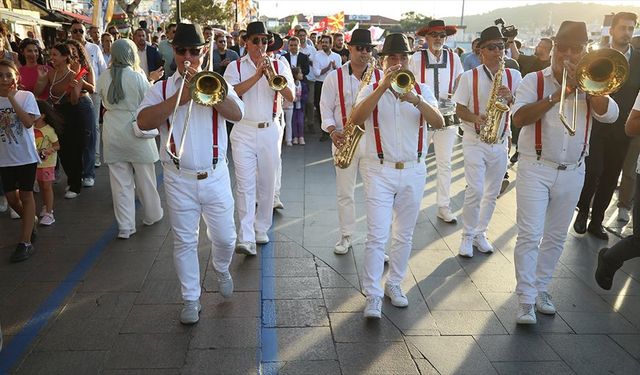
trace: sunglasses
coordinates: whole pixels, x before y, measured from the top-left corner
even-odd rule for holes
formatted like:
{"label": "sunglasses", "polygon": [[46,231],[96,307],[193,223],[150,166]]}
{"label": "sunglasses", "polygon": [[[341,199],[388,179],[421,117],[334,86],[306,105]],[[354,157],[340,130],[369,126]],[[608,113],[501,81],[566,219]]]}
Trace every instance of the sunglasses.
{"label": "sunglasses", "polygon": [[370,46],[356,46],[356,50],[359,52],[361,52],[365,51],[371,53],[373,48]]}
{"label": "sunglasses", "polygon": [[251,39],[251,40],[253,44],[257,45],[261,43],[264,45],[267,45],[268,43],[268,38],[264,37],[255,37]]}
{"label": "sunglasses", "polygon": [[491,43],[484,46],[482,47],[492,51],[493,51],[497,49],[502,50],[506,49],[505,48],[505,44],[503,43]]}
{"label": "sunglasses", "polygon": [[84,30],[82,29],[73,29],[70,31],[74,34],[81,33],[79,34],[84,34]]}
{"label": "sunglasses", "polygon": [[429,33],[428,35],[434,38],[446,38],[446,33],[437,33],[433,32],[435,33]]}
{"label": "sunglasses", "polygon": [[202,48],[198,48],[194,47],[190,48],[182,47],[175,47],[175,50],[176,54],[181,56],[185,55],[188,50],[191,56],[199,56],[201,53]]}
{"label": "sunglasses", "polygon": [[562,53],[566,53],[569,49],[575,54],[582,53],[584,49],[584,46],[580,45],[573,45],[557,44],[556,47],[557,51]]}

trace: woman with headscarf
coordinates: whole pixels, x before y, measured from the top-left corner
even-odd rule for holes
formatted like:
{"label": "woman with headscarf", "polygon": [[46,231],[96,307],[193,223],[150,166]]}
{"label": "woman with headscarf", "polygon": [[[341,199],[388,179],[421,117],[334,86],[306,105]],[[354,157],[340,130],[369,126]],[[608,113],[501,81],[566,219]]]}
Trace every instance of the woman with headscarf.
{"label": "woman with headscarf", "polygon": [[136,232],[135,221],[135,193],[137,193],[144,209],[143,223],[149,226],[162,219],[163,213],[157,188],[154,163],[159,159],[156,143],[153,138],[139,138],[134,135],[133,127],[136,111],[150,85],[144,73],[139,66],[139,59],[135,45],[130,39],[119,39],[111,46],[111,65],[107,72],[101,75],[97,84],[97,90],[103,99],[105,110],[103,126],[104,162],[109,165],[110,181],[115,215],[119,228],[118,238],[126,239]]}

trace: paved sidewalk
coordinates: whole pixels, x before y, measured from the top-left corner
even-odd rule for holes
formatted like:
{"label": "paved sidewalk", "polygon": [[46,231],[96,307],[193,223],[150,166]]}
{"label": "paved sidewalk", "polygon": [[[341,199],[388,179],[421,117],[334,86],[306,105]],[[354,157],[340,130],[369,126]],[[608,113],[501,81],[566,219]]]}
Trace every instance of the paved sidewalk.
{"label": "paved sidewalk", "polygon": [[[333,168],[328,143],[319,143],[312,137],[306,146],[284,147],[282,200],[286,208],[276,212],[269,245],[259,248],[257,257],[234,256],[231,270],[237,291],[227,301],[220,296],[210,262],[210,246],[203,229],[200,233],[200,255],[203,286],[201,321],[190,328],[177,322],[181,300],[172,260],[172,236],[167,218],[148,228],[139,221],[138,231],[129,241],[117,240],[106,167],[99,168],[96,187],[84,190],[77,200],[62,200],[64,184],[57,184],[56,223],[51,228],[40,228],[34,258],[19,264],[8,263],[19,225],[5,214],[0,217],[0,316],[5,346],[0,355],[0,370],[10,362],[10,374],[257,374],[442,374],[640,374],[640,260],[629,261],[617,276],[612,291],[602,291],[593,280],[597,250],[607,244],[593,238],[570,235],[550,290],[559,312],[555,317],[539,316],[536,327],[518,327],[515,322],[513,250],[516,236],[514,183],[499,201],[488,235],[498,250],[492,255],[477,254],[471,259],[456,257],[462,225],[450,225],[435,219],[435,157],[429,156],[429,177],[415,234],[409,273],[403,285],[411,304],[407,309],[397,309],[385,299],[382,320],[374,322],[363,320],[364,297],[360,290],[366,229],[362,183],[357,188],[358,231],[353,252],[339,257],[331,251],[339,237]],[[453,205],[460,216],[465,186],[461,146],[457,143],[454,154]],[[48,310],[54,312],[48,321],[38,320]]]}

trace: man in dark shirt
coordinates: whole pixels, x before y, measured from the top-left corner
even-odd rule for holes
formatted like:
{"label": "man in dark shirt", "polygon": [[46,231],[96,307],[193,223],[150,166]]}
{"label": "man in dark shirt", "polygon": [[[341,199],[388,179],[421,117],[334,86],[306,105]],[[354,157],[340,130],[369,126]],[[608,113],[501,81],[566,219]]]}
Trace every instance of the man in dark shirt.
{"label": "man in dark shirt", "polygon": [[344,33],[338,32],[333,34],[333,38],[334,36],[332,51],[336,53],[341,56],[342,65],[348,61],[349,61],[350,55],[349,51],[344,45]]}
{"label": "man in dark shirt", "polygon": [[553,41],[548,38],[542,38],[539,42],[535,49],[534,55],[526,55],[520,54],[514,42],[509,45],[513,59],[517,60],[520,66],[520,70],[523,77],[528,73],[542,70],[550,65],[550,54],[553,47]]}

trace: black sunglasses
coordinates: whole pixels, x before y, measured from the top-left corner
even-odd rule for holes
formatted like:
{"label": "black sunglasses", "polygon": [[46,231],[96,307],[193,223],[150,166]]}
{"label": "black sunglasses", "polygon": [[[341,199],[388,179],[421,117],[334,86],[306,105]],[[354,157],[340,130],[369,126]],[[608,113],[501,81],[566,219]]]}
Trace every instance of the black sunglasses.
{"label": "black sunglasses", "polygon": [[435,33],[429,33],[428,35],[435,38],[446,38],[446,33],[437,33],[433,32]]}
{"label": "black sunglasses", "polygon": [[368,52],[372,52],[372,49],[374,49],[370,46],[356,46],[357,51],[361,52],[366,50]]}
{"label": "black sunglasses", "polygon": [[503,43],[491,43],[484,46],[483,47],[483,48],[487,48],[488,50],[493,51],[497,49],[502,50],[506,49],[505,48],[505,44]]}
{"label": "black sunglasses", "polygon": [[188,50],[190,54],[192,56],[199,56],[201,53],[202,48],[194,47],[190,48],[182,47],[175,47],[175,50],[176,54],[181,56],[185,55]]}
{"label": "black sunglasses", "polygon": [[584,46],[580,45],[575,45],[557,44],[556,47],[557,51],[561,52],[562,53],[566,53],[569,49],[575,54],[582,53],[584,50]]}
{"label": "black sunglasses", "polygon": [[262,45],[267,45],[268,43],[268,38],[264,37],[255,37],[251,39],[251,40],[253,44],[257,45],[260,43],[264,44]]}
{"label": "black sunglasses", "polygon": [[78,33],[83,34],[84,34],[84,30],[82,29],[76,28],[78,29],[73,29],[70,31],[74,34]]}

